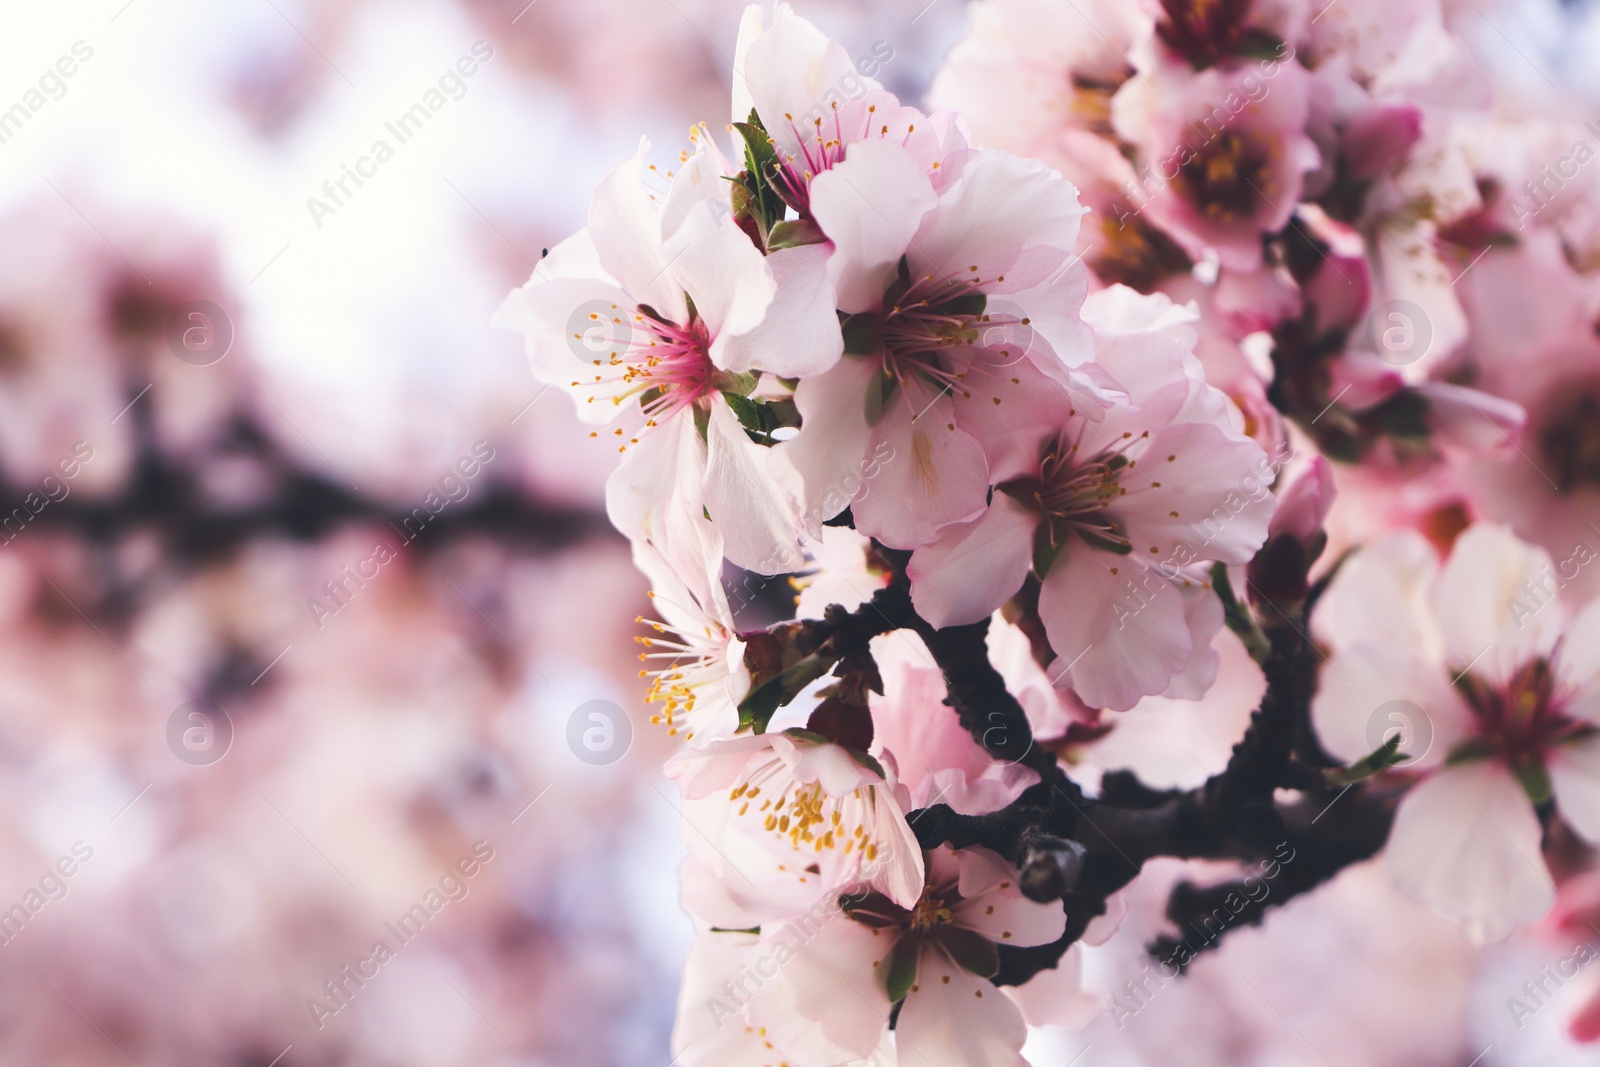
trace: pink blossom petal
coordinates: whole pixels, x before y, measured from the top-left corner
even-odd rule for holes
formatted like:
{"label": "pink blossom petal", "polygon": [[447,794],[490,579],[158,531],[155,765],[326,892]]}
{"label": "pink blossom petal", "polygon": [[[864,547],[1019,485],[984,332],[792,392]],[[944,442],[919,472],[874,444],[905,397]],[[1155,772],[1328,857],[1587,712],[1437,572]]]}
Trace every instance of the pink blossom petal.
{"label": "pink blossom petal", "polygon": [[1064,548],[1042,585],[1038,611],[1059,660],[1048,669],[1059,685],[1069,678],[1071,686],[1088,705],[1126,711],[1144,697],[1162,693],[1191,660],[1193,646],[1182,597],[1172,583],[1134,557],[1117,555],[1072,543]]}
{"label": "pink blossom petal", "polygon": [[992,983],[957,966],[941,951],[924,951],[919,965],[916,982],[905,1000],[898,1019],[897,1033],[902,1061],[934,1067],[1027,1067],[1020,1051],[1028,1033],[1019,1008]]}
{"label": "pink blossom petal", "polygon": [[944,527],[936,540],[915,550],[907,571],[912,584],[912,599],[919,613],[937,628],[974,623],[986,618],[1019,590],[1031,566],[1033,532],[1040,518],[1004,493],[996,493],[990,507],[975,521]]}
{"label": "pink blossom petal", "polygon": [[1447,767],[1412,789],[1400,802],[1386,850],[1388,866],[1399,888],[1459,924],[1477,943],[1499,941],[1519,925],[1536,920],[1549,909],[1556,895],[1540,854],[1541,829],[1537,817],[1519,784],[1501,763],[1486,761]]}
{"label": "pink blossom petal", "polygon": [[837,290],[836,305],[845,312],[876,310],[924,216],[939,202],[921,164],[903,146],[884,140],[867,140],[852,145],[845,160],[811,181],[810,203],[813,216],[835,247],[828,265]]}

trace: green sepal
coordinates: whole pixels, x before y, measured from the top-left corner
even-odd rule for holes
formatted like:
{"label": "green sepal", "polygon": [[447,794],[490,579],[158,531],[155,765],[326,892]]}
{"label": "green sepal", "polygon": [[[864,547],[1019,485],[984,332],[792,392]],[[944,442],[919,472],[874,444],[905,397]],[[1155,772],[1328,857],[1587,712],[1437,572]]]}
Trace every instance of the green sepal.
{"label": "green sepal", "polygon": [[1054,564],[1062,548],[1062,544],[1053,537],[1052,524],[1047,521],[1039,523],[1034,532],[1032,551],[1032,564],[1035,575],[1041,580],[1045,578]]}
{"label": "green sepal", "polygon": [[1239,600],[1232,588],[1227,565],[1217,561],[1212,566],[1210,573],[1212,586],[1224,608],[1226,625],[1242,642],[1258,664],[1264,664],[1271,653],[1270,642],[1259,626],[1249,608]]}
{"label": "green sepal", "polygon": [[[848,746],[840,746],[858,763],[887,781],[887,774],[882,764],[869,754],[853,749]],[[812,730],[792,726],[782,731],[785,736],[818,744],[835,743],[829,737]]]}
{"label": "green sepal", "polygon": [[853,759],[867,769],[875,773],[878,777],[887,781],[887,774],[885,768],[873,757],[868,753],[847,749]]}
{"label": "green sepal", "polygon": [[1345,767],[1328,769],[1324,773],[1325,780],[1333,786],[1346,786],[1363,780],[1391,767],[1398,766],[1412,759],[1408,754],[1398,752],[1402,737],[1397,733],[1377,749]]}
{"label": "green sepal", "polygon": [[899,385],[898,379],[890,375],[878,373],[868,382],[865,401],[865,421],[869,427],[878,425]]}
{"label": "green sepal", "polygon": [[739,704],[740,725],[751,727],[755,733],[763,733],[777,709],[789,703],[812,682],[826,674],[835,661],[812,653],[787,667],[751,690]]}
{"label": "green sepal", "polygon": [[902,936],[894,945],[885,961],[887,965],[885,979],[888,996],[891,1003],[897,1003],[907,995],[915,981],[920,950],[919,939],[909,936]]}
{"label": "green sepal", "polygon": [[1478,738],[1470,738],[1453,747],[1447,754],[1445,761],[1445,766],[1455,766],[1465,763],[1482,761],[1496,755],[1495,750]]}
{"label": "green sepal", "polygon": [[822,243],[828,239],[816,223],[808,219],[796,219],[777,222],[772,226],[768,236],[767,246],[769,251]]}
{"label": "green sepal", "polygon": [[875,353],[882,347],[881,331],[881,321],[877,315],[863,313],[846,316],[841,323],[841,332],[844,344],[843,353],[853,355],[869,355]]}
{"label": "green sepal", "polygon": [[1547,802],[1553,797],[1553,783],[1543,761],[1536,757],[1531,756],[1517,760],[1511,768],[1520,785],[1532,804],[1538,806]]}
{"label": "green sepal", "polygon": [[996,944],[975,931],[954,925],[939,928],[937,935],[938,942],[962,968],[985,979],[994,975],[999,971],[999,960]]}
{"label": "green sepal", "polygon": [[748,397],[753,393],[759,383],[759,375],[755,373],[727,371],[718,371],[714,379],[713,384],[717,389],[725,394],[736,394],[742,397]]}
{"label": "green sepal", "polygon": [[1107,537],[1088,527],[1076,527],[1075,531],[1085,543],[1096,549],[1118,555],[1126,556],[1131,554],[1133,550],[1131,543],[1125,540],[1117,540]]}
{"label": "green sepal", "polygon": [[736,209],[742,208],[755,223],[763,239],[775,223],[783,218],[784,204],[771,185],[770,175],[779,165],[774,145],[753,108],[747,122],[732,124],[744,140],[745,148],[745,172],[739,176],[739,183],[746,189],[747,199],[735,205]]}
{"label": "green sepal", "polygon": [[724,392],[723,397],[743,427],[752,434],[758,435],[765,433],[762,424],[763,420],[760,405],[747,396],[733,392]]}

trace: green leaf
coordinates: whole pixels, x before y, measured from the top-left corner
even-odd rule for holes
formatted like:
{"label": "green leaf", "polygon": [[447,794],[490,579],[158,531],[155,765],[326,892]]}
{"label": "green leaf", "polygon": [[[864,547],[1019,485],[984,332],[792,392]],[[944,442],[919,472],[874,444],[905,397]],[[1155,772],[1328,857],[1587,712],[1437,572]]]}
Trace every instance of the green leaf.
{"label": "green leaf", "polygon": [[792,701],[807,685],[826,674],[835,661],[813,653],[786,668],[753,689],[739,705],[741,725],[751,726],[756,733],[762,733],[776,710]]}
{"label": "green leaf", "polygon": [[797,219],[776,222],[769,232],[767,246],[769,251],[822,243],[828,239],[814,221],[807,219]]}
{"label": "green leaf", "polygon": [[753,192],[747,181],[740,177],[728,177],[724,179],[731,183],[730,202],[735,218],[747,217],[760,209],[757,194]]}
{"label": "green leaf", "polygon": [[782,399],[763,402],[763,406],[766,416],[770,418],[773,430],[780,427],[798,427],[803,423],[796,404],[792,399]]}
{"label": "green leaf", "polygon": [[1330,785],[1345,786],[1358,782],[1389,768],[1409,761],[1412,757],[1397,750],[1403,738],[1397,733],[1376,750],[1345,767],[1328,769],[1323,774]]}
{"label": "green leaf", "polygon": [[1232,588],[1227,565],[1219,562],[1213,564],[1210,574],[1212,585],[1224,608],[1226,625],[1239,637],[1258,664],[1264,663],[1271,652],[1270,642],[1260,628],[1249,608],[1239,600]]}
{"label": "green leaf", "polygon": [[747,161],[753,174],[760,173],[760,169],[766,165],[778,163],[776,153],[771,137],[765,129],[756,110],[752,108],[747,121],[732,124],[743,139],[746,149]]}
{"label": "green leaf", "polygon": [[939,943],[961,967],[984,978],[993,976],[999,969],[997,946],[987,938],[972,930],[963,927],[945,926],[938,929],[936,936]]}
{"label": "green leaf", "polygon": [[744,428],[753,434],[764,436],[767,432],[763,424],[762,406],[748,397],[734,392],[724,392],[723,397]]}
{"label": "green leaf", "polygon": [[716,388],[726,394],[734,394],[744,397],[750,396],[754,391],[759,383],[759,377],[757,373],[725,371],[717,371],[713,383]]}
{"label": "green leaf", "polygon": [[761,234],[765,236],[774,223],[782,219],[785,205],[771,185],[770,174],[780,165],[772,141],[753,108],[747,122],[733,124],[745,143],[745,172],[741,177],[750,197],[745,206],[748,213],[757,223]]}
{"label": "green leaf", "polygon": [[888,995],[891,1003],[899,1002],[906,996],[915,980],[920,949],[920,940],[911,936],[902,936],[894,945],[887,959],[885,978]]}

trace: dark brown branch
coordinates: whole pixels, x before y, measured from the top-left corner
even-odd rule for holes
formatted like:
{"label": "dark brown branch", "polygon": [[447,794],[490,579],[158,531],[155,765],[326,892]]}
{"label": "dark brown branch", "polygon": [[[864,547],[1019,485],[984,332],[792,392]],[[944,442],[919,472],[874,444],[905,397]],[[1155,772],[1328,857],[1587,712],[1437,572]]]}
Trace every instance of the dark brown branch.
{"label": "dark brown branch", "polygon": [[[988,659],[987,622],[936,630],[913,610],[905,570],[908,553],[876,548],[892,569],[891,583],[854,613],[838,609],[816,626],[818,635],[861,644],[890,628],[909,628],[921,637],[945,677],[949,703],[968,732],[995,758],[1037,770],[1041,779],[1004,810],[966,817],[939,803],[911,816],[921,846],[990,847],[1018,866],[1023,891],[1034,900],[1061,900],[1067,915],[1066,931],[1056,943],[1029,948],[1001,947],[1000,983],[1020,984],[1056,962],[1106,907],[1108,898],[1138,877],[1145,863],[1157,857],[1228,859],[1275,866],[1271,882],[1232,883],[1204,889],[1183,883],[1174,892],[1167,912],[1180,929],[1157,940],[1150,951],[1189,958],[1220,942],[1220,933],[1196,938],[1190,931],[1257,924],[1266,910],[1313,888],[1382,847],[1392,820],[1394,797],[1357,784],[1343,793],[1323,782],[1326,760],[1311,733],[1308,708],[1315,689],[1320,655],[1306,636],[1299,606],[1264,621],[1266,692],[1224,770],[1194,790],[1152,790],[1127,771],[1105,775],[1100,797],[1090,798],[1065,775],[1052,753],[1034,742],[1024,711]],[[1282,790],[1295,791],[1292,799],[1278,799]]]}

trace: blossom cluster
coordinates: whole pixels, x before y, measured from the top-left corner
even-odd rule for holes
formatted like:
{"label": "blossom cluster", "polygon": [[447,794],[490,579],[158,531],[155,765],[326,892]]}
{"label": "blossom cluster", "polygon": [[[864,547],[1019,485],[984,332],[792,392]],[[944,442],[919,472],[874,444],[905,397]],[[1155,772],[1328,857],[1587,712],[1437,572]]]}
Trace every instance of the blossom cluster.
{"label": "blossom cluster", "polygon": [[[787,4],[747,10],[739,31],[727,134],[699,125],[670,170],[648,163],[648,144],[596,184],[584,230],[552,248],[496,318],[524,335],[535,377],[570,394],[594,441],[619,455],[605,501],[653,589],[641,670],[657,720],[686,747],[666,765],[683,798],[683,903],[698,931],[686,969],[674,1049],[679,1063],[1019,1063],[1029,1023],[1082,1021],[1071,947],[1109,936],[1119,910],[1109,892],[1074,916],[1086,843],[1007,836],[1006,819],[1113,770],[1165,777],[1160,756],[1113,748],[1153,708],[1241,696],[1220,679],[1226,656],[1252,659],[1266,686],[1255,725],[1201,802],[1225,807],[1248,774],[1264,775],[1267,814],[1282,823],[1272,790],[1363,792],[1331,821],[1375,814],[1397,885],[1488,941],[1548,912],[1556,894],[1539,849],[1557,820],[1588,842],[1600,838],[1600,602],[1569,611],[1570,581],[1526,522],[1530,463],[1552,490],[1541,506],[1565,516],[1600,488],[1592,210],[1572,167],[1542,181],[1537,154],[1497,150],[1508,129],[1437,5],[1299,3],[983,0],[931,91],[935,112],[900,102]],[[756,628],[722,583],[729,566],[757,576],[799,575],[796,618]],[[1253,762],[1275,715],[1284,721],[1280,772]],[[1027,721],[971,697],[996,676]],[[918,822],[930,811],[977,829],[959,841]],[[1014,949],[1053,946],[1046,967],[1013,968]],[[1228,822],[1219,838],[1262,844]],[[1312,664],[1296,704],[1294,663]]]}

